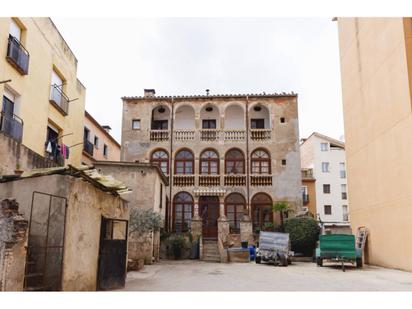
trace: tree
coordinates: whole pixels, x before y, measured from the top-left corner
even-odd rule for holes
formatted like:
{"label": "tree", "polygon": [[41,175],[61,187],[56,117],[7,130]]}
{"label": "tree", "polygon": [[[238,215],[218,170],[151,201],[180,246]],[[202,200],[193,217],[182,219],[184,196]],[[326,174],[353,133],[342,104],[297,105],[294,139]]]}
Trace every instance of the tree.
{"label": "tree", "polygon": [[284,217],[287,216],[294,211],[289,205],[287,202],[283,202],[276,202],[272,207],[273,212],[281,214],[280,215],[280,225],[283,230],[284,222]]}
{"label": "tree", "polygon": [[163,219],[160,214],[155,212],[151,209],[143,209],[135,207],[130,210],[129,229],[130,233],[137,232],[141,234],[148,232],[159,231],[162,226]]}

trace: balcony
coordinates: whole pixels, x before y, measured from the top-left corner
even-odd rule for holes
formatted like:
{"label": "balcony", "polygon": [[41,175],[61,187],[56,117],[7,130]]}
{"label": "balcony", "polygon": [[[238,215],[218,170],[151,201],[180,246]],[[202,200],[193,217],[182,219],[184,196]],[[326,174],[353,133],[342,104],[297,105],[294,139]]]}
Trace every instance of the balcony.
{"label": "balcony", "polygon": [[202,129],[198,132],[200,132],[200,140],[203,141],[215,141],[219,140],[220,133],[219,130],[215,129]]}
{"label": "balcony", "polygon": [[199,186],[211,187],[214,186],[220,186],[220,176],[218,175],[200,175],[199,178]]}
{"label": "balcony", "polygon": [[173,184],[174,186],[183,187],[194,186],[195,182],[195,176],[193,175],[174,175],[173,178]]}
{"label": "balcony", "polygon": [[224,136],[224,141],[245,141],[246,135],[246,130],[223,130]]}
{"label": "balcony", "polygon": [[18,142],[22,142],[23,128],[23,120],[17,116],[13,114],[11,115],[5,114],[4,112],[0,112],[0,132],[2,132]]}
{"label": "balcony", "polygon": [[169,141],[170,135],[170,131],[168,130],[151,130],[150,133],[150,141],[160,142]]}
{"label": "balcony", "polygon": [[89,141],[85,139],[83,145],[83,151],[90,155],[91,156],[93,156],[94,144]]}
{"label": "balcony", "polygon": [[313,169],[302,169],[301,171],[301,175],[302,179],[314,179],[313,174]]}
{"label": "balcony", "polygon": [[177,141],[182,141],[184,142],[189,141],[193,141],[195,138],[195,130],[188,130],[183,129],[179,130],[175,130],[174,133],[174,140]]}
{"label": "balcony", "polygon": [[225,175],[224,178],[224,185],[227,186],[245,186],[246,184],[246,175],[238,175],[234,174],[232,175]]}
{"label": "balcony", "polygon": [[250,132],[251,135],[250,136],[252,141],[267,141],[271,140],[271,129],[251,129]]}
{"label": "balcony", "polygon": [[50,103],[58,109],[62,114],[66,116],[68,113],[69,103],[69,99],[65,93],[62,90],[60,86],[53,84],[55,85],[51,85],[50,100],[49,98]]}
{"label": "balcony", "polygon": [[7,53],[6,60],[14,67],[18,70],[20,74],[25,75],[29,74],[28,73],[29,61],[29,54],[28,52],[20,42],[14,37],[10,35],[9,34]]}
{"label": "balcony", "polygon": [[309,202],[309,195],[307,194],[302,194],[303,205],[307,205]]}
{"label": "balcony", "polygon": [[252,187],[253,186],[272,186],[272,175],[252,175],[250,177]]}

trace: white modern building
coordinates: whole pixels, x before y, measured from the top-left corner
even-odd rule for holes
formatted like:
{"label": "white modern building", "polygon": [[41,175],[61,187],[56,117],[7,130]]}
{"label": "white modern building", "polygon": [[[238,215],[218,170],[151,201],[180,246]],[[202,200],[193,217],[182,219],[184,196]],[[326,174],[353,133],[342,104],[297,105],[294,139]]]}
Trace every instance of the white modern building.
{"label": "white modern building", "polygon": [[[329,229],[334,233],[345,232],[350,232],[347,185],[345,162],[345,147],[344,143],[324,135],[314,132],[307,139],[303,139],[300,146],[301,156],[301,163],[302,169],[313,169],[313,176],[316,180],[315,184],[316,200],[316,214],[312,214],[323,223],[325,229]],[[302,187],[303,192],[307,189]]]}

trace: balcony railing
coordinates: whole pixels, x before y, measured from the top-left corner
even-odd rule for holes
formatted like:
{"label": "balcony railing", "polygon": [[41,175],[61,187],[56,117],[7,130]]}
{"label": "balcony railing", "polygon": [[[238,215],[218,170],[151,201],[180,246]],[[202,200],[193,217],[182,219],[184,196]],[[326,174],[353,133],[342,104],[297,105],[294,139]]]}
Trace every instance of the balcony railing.
{"label": "balcony railing", "polygon": [[184,130],[175,130],[174,133],[174,137],[175,141],[193,141],[195,138],[195,130],[186,130],[182,129]]}
{"label": "balcony railing", "polygon": [[173,178],[173,185],[176,186],[181,187],[194,186],[195,184],[195,176],[193,175],[174,175]]}
{"label": "balcony railing", "polygon": [[224,185],[227,186],[245,186],[246,184],[246,176],[244,175],[225,175],[224,178]]}
{"label": "balcony railing", "polygon": [[215,141],[219,140],[220,135],[220,131],[216,129],[202,129],[198,132],[200,132],[200,140],[203,141]]}
{"label": "balcony railing", "polygon": [[220,186],[220,176],[218,175],[199,175],[199,186],[211,187],[214,186]]}
{"label": "balcony railing", "polygon": [[28,52],[20,42],[14,37],[10,35],[9,34],[7,53],[6,60],[12,65],[23,75],[27,75],[28,74],[29,62],[29,54]]}
{"label": "balcony railing", "polygon": [[17,116],[13,114],[14,115],[9,115],[1,111],[0,116],[0,131],[17,141],[20,142],[22,141],[23,129],[23,120]]}
{"label": "balcony railing", "polygon": [[169,141],[170,135],[170,131],[168,130],[151,130],[150,133],[150,140],[152,141],[161,142],[165,141]]}
{"label": "balcony railing", "polygon": [[309,202],[309,196],[308,194],[304,194],[302,195],[303,205],[307,205]]}
{"label": "balcony railing", "polygon": [[272,186],[272,176],[270,175],[251,175],[250,180],[251,178],[251,185],[254,186]]}
{"label": "balcony railing", "polygon": [[313,169],[302,169],[301,172],[301,177],[304,179],[313,179]]}
{"label": "balcony railing", "polygon": [[69,103],[69,99],[66,94],[62,91],[61,86],[54,84],[55,85],[51,85],[50,100],[49,100],[62,114],[67,115],[68,113]]}
{"label": "balcony railing", "polygon": [[251,135],[250,136],[252,141],[266,141],[271,139],[271,129],[251,129],[250,131]]}
{"label": "balcony railing", "polygon": [[83,150],[90,155],[93,156],[94,144],[89,141],[85,139],[83,145]]}
{"label": "balcony railing", "polygon": [[224,141],[244,141],[246,136],[246,131],[244,130],[223,130],[224,136]]}

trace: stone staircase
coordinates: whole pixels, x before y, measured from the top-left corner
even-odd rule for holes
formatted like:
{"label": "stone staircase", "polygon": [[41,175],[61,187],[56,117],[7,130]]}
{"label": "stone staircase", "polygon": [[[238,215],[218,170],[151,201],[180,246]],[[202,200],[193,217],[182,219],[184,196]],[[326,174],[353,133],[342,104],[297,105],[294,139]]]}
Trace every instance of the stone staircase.
{"label": "stone staircase", "polygon": [[218,248],[217,240],[203,240],[202,256],[202,260],[204,261],[213,262],[220,262],[220,256]]}

